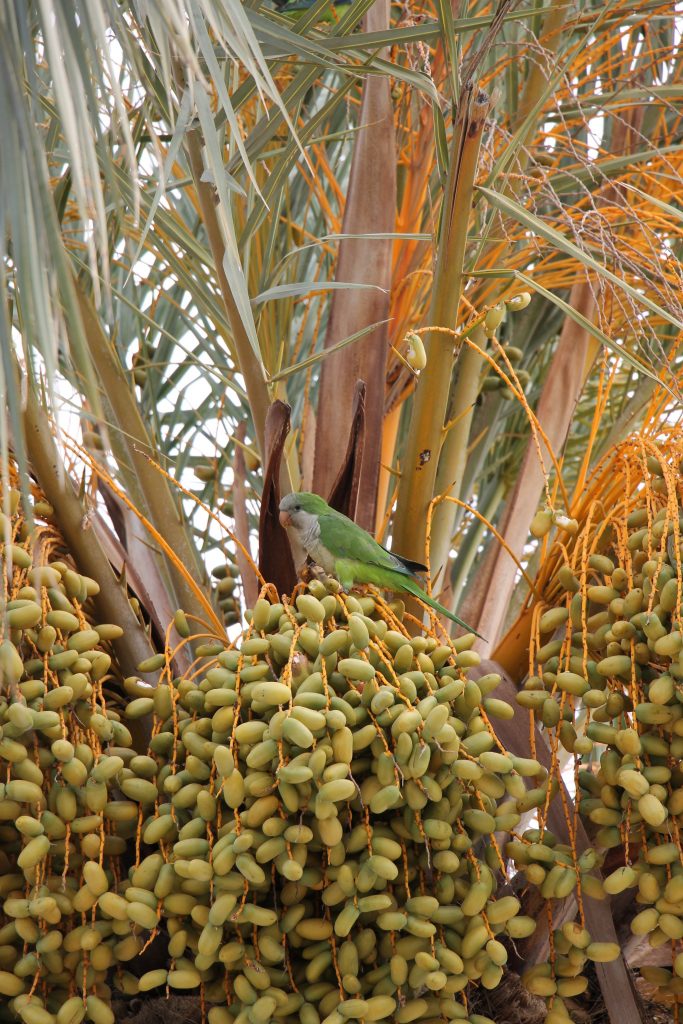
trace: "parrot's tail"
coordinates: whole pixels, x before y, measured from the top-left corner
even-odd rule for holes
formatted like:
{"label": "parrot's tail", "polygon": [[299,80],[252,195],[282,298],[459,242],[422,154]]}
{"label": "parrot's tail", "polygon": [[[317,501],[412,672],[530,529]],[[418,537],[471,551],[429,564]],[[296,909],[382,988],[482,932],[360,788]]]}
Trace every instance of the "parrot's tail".
{"label": "parrot's tail", "polygon": [[473,633],[482,640],[485,638],[448,609],[428,595],[418,584],[408,577],[401,575],[400,582],[401,588],[420,600],[435,611],[445,616],[468,632]]}

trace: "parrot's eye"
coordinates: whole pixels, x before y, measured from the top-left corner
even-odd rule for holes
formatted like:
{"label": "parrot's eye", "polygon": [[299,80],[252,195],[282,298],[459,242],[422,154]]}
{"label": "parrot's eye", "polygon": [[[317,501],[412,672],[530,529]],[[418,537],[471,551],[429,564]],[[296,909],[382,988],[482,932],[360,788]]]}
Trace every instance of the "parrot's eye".
{"label": "parrot's eye", "polygon": [[301,506],[300,505],[296,505],[294,510],[297,512],[301,510]]}

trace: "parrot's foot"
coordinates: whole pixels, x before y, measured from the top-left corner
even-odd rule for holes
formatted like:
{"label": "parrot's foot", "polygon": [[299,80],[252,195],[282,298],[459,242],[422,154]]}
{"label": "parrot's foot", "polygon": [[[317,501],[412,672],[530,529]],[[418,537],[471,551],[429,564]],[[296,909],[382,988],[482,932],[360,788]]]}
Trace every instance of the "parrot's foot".
{"label": "parrot's foot", "polygon": [[316,568],[313,563],[307,562],[299,569],[298,576],[302,583],[306,584],[319,577],[315,571]]}
{"label": "parrot's foot", "polygon": [[302,568],[299,573],[300,578],[304,583],[308,583],[314,580],[321,582],[328,592],[337,594],[342,588],[340,584],[334,577],[330,577],[321,566],[309,560]]}

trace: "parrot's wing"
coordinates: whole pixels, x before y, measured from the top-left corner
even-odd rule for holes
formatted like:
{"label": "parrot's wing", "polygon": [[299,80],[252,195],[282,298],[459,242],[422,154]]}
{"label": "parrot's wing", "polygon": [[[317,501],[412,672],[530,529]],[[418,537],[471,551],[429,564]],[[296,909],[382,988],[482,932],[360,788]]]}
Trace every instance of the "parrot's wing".
{"label": "parrot's wing", "polygon": [[412,560],[400,555],[387,552],[393,558],[399,561],[411,575],[416,575],[419,573],[427,572],[427,566],[422,563]]}
{"label": "parrot's wing", "polygon": [[320,538],[324,546],[336,558],[350,559],[366,565],[371,565],[412,577],[416,571],[422,571],[426,568],[417,563],[404,560],[388,551],[372,538],[366,531],[342,514],[333,510],[319,515]]}

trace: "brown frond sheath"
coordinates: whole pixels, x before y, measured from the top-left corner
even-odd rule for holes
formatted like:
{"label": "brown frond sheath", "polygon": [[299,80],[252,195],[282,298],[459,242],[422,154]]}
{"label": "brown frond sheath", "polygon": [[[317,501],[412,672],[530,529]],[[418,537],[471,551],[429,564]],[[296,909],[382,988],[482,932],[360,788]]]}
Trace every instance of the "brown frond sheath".
{"label": "brown frond sheath", "polygon": [[[339,440],[354,430],[352,405],[355,381],[362,379],[367,385],[365,459],[360,471],[354,516],[364,529],[374,530],[384,409],[385,376],[389,344],[389,326],[387,322],[392,282],[392,240],[387,234],[395,230],[396,206],[396,135],[390,82],[372,74],[364,80],[359,125],[360,129],[355,138],[349,185],[346,195],[335,276],[336,280],[374,286],[361,289],[340,289],[332,293],[325,342],[326,348],[372,323],[381,324],[358,344],[330,355],[323,361],[320,375],[313,483],[313,491],[323,495],[334,492]],[[390,6],[387,0],[377,0],[367,13],[364,25],[365,32],[385,31],[390,25]]]}
{"label": "brown frond sheath", "polygon": [[265,431],[264,460],[265,471],[259,523],[259,567],[265,579],[276,586],[278,593],[291,593],[297,582],[296,570],[287,534],[279,522],[278,507],[280,499],[279,480],[284,444],[290,428],[290,407],[277,399],[270,407],[266,416]]}
{"label": "brown frond sheath", "polygon": [[366,408],[365,404],[366,386],[364,381],[358,380],[355,384],[350,433],[346,452],[341,466],[332,488],[328,502],[332,508],[355,520],[359,490],[366,432]]}

